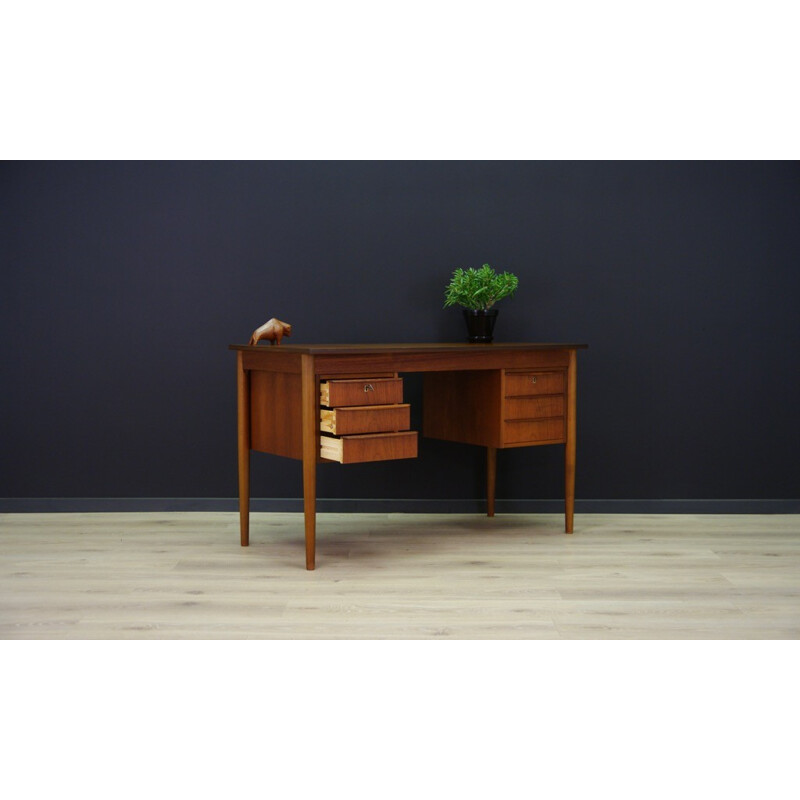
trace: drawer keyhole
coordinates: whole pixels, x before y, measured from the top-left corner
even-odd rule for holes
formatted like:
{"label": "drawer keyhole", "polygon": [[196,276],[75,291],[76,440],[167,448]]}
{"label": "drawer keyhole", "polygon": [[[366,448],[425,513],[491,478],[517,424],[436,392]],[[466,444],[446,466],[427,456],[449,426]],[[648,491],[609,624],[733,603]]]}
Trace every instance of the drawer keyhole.
{"label": "drawer keyhole", "polygon": [[372,391],[374,391],[374,387],[370,384],[365,384],[364,387],[364,392],[366,393]]}
{"label": "drawer keyhole", "polygon": [[531,378],[531,382],[532,384],[536,384],[537,382],[537,376],[532,376]]}

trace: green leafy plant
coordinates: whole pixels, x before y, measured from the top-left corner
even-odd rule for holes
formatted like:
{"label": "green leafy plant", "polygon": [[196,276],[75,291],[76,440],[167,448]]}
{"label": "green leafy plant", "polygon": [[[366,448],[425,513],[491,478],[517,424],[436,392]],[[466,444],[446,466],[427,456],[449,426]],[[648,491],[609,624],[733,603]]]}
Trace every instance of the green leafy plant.
{"label": "green leafy plant", "polygon": [[501,299],[513,295],[518,286],[518,279],[514,274],[506,272],[499,274],[488,264],[484,264],[481,268],[456,269],[446,290],[444,307],[458,305],[468,309],[479,310],[485,310]]}

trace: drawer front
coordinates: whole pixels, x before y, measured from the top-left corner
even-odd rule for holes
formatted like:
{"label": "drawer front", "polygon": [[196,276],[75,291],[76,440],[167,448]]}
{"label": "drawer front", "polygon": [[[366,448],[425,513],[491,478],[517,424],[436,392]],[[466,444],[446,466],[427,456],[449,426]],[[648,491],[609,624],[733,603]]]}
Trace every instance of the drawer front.
{"label": "drawer front", "polygon": [[503,431],[504,445],[513,444],[545,442],[563,442],[565,438],[565,426],[563,418],[551,418],[553,419],[507,421],[503,423]]}
{"label": "drawer front", "polygon": [[565,406],[565,398],[563,394],[556,395],[545,395],[537,397],[508,397],[504,399],[504,420],[516,420],[539,419],[553,417],[563,417]]}
{"label": "drawer front", "polygon": [[366,379],[335,380],[323,381],[320,385],[320,405],[331,407],[348,406],[357,406],[402,403],[402,378],[380,378]]}
{"label": "drawer front", "polygon": [[410,404],[394,404],[375,406],[354,406],[320,410],[320,431],[338,435],[400,431],[407,430],[410,426]]}
{"label": "drawer front", "polygon": [[506,397],[564,393],[565,389],[565,371],[549,371],[517,373],[505,373],[505,393]]}
{"label": "drawer front", "polygon": [[418,448],[418,436],[416,431],[360,435],[337,437],[324,435],[320,437],[320,453],[323,458],[344,463],[359,463],[417,457]]}

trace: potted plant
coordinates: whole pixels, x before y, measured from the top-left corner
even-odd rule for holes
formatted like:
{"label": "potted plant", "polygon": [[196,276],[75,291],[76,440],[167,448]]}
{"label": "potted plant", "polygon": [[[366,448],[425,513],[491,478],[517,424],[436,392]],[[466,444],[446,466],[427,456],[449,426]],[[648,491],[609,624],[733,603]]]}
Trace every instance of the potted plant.
{"label": "potted plant", "polygon": [[455,306],[462,306],[468,330],[468,342],[473,343],[490,343],[493,338],[493,330],[499,309],[493,307],[496,302],[503,298],[513,295],[518,286],[518,279],[514,274],[506,272],[499,274],[487,263],[480,268],[456,269],[446,289],[444,307]]}

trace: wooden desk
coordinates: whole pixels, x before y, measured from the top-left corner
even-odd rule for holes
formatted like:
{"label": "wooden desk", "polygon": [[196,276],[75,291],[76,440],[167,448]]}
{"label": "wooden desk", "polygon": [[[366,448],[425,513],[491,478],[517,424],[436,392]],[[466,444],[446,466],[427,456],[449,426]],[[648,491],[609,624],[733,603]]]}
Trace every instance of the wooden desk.
{"label": "wooden desk", "polygon": [[[265,452],[302,460],[305,525],[306,568],[315,568],[316,494],[317,463],[332,463],[321,455],[320,410],[320,386],[330,381],[363,381],[364,392],[376,391],[373,384],[389,385],[403,372],[424,372],[423,407],[423,436],[485,446],[487,454],[487,515],[494,516],[496,453],[499,448],[556,444],[565,444],[565,531],[571,534],[573,525],[576,436],[576,351],[588,345],[519,343],[482,345],[460,344],[427,344],[230,346],[237,354],[239,495],[241,546],[249,545],[250,450]],[[359,461],[404,457],[410,452],[396,449],[411,447],[411,434],[386,434],[371,437],[369,453],[352,456]]]}

